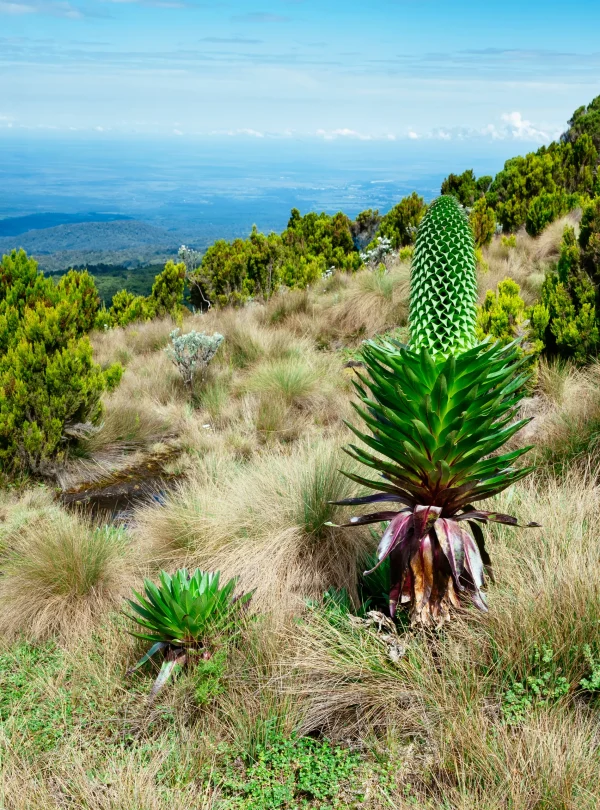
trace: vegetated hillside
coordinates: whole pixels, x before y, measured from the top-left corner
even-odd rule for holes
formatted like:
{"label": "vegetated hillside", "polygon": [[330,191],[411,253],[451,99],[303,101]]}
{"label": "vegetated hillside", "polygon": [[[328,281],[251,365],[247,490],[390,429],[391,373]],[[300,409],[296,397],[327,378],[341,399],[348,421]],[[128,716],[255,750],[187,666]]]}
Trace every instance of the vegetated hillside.
{"label": "vegetated hillside", "polygon": [[67,251],[73,253],[105,250],[109,245],[111,251],[117,251],[150,246],[156,250],[160,249],[164,250],[178,247],[177,240],[165,230],[136,220],[111,222],[88,222],[56,226],[39,231],[33,230],[15,237],[5,237],[0,240],[0,250],[6,253],[16,247],[21,247],[34,256]]}
{"label": "vegetated hillside", "polygon": [[[280,290],[267,301],[185,317],[182,330],[218,331],[226,338],[207,372],[190,393],[165,351],[173,321],[156,320],[92,334],[95,358],[104,368],[117,361],[126,366],[120,386],[104,395],[101,428],[88,434],[75,457],[55,470],[64,488],[95,479],[104,487],[113,471],[134,490],[151,461],[161,460],[163,476],[177,475],[178,486],[136,506],[128,521],[113,526],[59,506],[50,488],[24,485],[0,493],[0,627],[0,732],[4,741],[0,770],[0,793],[7,810],[58,810],[65,806],[109,808],[280,810],[455,808],[463,810],[595,810],[600,804],[600,748],[597,731],[600,684],[598,545],[595,528],[600,498],[596,476],[600,391],[598,364],[584,369],[542,362],[528,406],[536,418],[519,443],[534,441],[539,472],[495,499],[491,508],[543,523],[543,530],[485,527],[496,578],[488,587],[489,615],[466,609],[441,634],[422,633],[369,616],[368,609],[381,607],[385,581],[356,578],[376,544],[367,528],[344,527],[349,511],[331,503],[357,493],[354,483],[337,472],[353,465],[339,450],[352,439],[342,419],[357,420],[350,402],[360,341],[377,334],[406,339],[410,262],[393,258],[384,272],[333,273],[306,290]],[[218,641],[149,702],[147,694],[157,673],[151,664],[129,673],[148,647],[126,633],[134,626],[118,612],[144,577],[185,565],[240,576],[238,591],[255,589],[251,612],[230,642]],[[512,242],[498,238],[484,249],[478,275],[480,301],[506,275],[517,280],[529,304],[536,300],[541,277],[556,264],[566,219],[535,240],[522,233]],[[348,599],[369,599],[362,613]]]}
{"label": "vegetated hillside", "polygon": [[[125,219],[121,221],[99,222],[85,222],[29,231],[20,235],[0,238],[0,253],[7,253],[15,247],[21,247],[38,259],[40,268],[51,273],[64,274],[69,268],[100,264],[116,265],[130,269],[162,264],[175,256],[181,243],[180,237],[168,231],[137,220]],[[116,283],[116,290],[125,287],[124,280],[128,275],[127,271],[121,283]],[[121,271],[115,270],[113,275],[120,275]]]}
{"label": "vegetated hillside", "polygon": [[[80,270],[86,269],[94,278],[100,299],[106,306],[110,306],[113,297],[119,290],[126,289],[133,294],[139,296],[149,296],[156,276],[162,271],[164,264],[171,256],[159,256],[156,264],[133,266],[105,264],[95,264],[88,262],[82,265],[73,265],[73,269]],[[62,270],[51,274],[59,279],[66,271]],[[43,262],[39,265],[44,268]]]}
{"label": "vegetated hillside", "polygon": [[[46,272],[59,276],[66,274],[72,267],[103,266],[111,266],[115,268],[113,274],[120,275],[119,267],[124,268],[127,276],[130,271],[145,270],[150,266],[161,264],[176,257],[178,248],[174,244],[170,247],[140,246],[132,248],[112,251],[108,250],[90,251],[86,250],[60,251],[49,255],[38,254],[37,258],[40,268]],[[117,288],[121,289],[126,285],[122,282]]]}
{"label": "vegetated hillside", "polygon": [[32,230],[40,230],[68,224],[91,222],[107,222],[133,219],[125,215],[106,213],[36,213],[34,214],[0,219],[0,237],[15,236],[26,233]]}

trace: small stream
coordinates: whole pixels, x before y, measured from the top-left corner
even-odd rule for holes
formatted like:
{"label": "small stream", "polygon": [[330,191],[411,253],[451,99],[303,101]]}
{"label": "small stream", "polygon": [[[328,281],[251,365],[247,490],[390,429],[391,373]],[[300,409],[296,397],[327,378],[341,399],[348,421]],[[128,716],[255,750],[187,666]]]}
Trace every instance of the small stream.
{"label": "small stream", "polygon": [[126,523],[130,522],[135,508],[144,503],[163,503],[166,493],[175,486],[180,478],[164,471],[164,464],[167,459],[163,456],[146,460],[133,467],[123,470],[100,482],[84,484],[72,489],[63,491],[59,496],[60,501],[65,507],[81,510],[94,518],[98,517],[114,524]]}

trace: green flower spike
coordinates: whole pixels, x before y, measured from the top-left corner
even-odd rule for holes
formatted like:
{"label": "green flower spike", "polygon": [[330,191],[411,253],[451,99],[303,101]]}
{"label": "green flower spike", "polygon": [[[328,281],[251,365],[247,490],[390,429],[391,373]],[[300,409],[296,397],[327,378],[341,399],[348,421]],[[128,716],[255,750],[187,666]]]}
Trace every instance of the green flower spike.
{"label": "green flower spike", "polygon": [[409,323],[412,349],[426,348],[432,356],[441,355],[445,356],[469,349],[477,343],[475,335],[477,291],[476,268],[473,235],[467,219],[454,196],[442,196],[433,202],[419,227],[412,264]]}

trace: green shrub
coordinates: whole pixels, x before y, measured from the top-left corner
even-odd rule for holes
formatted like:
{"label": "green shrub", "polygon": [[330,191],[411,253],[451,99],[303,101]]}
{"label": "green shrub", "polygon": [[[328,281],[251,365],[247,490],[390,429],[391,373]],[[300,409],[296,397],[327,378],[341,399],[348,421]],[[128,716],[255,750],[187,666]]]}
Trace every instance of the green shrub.
{"label": "green shrub", "polygon": [[562,135],[560,140],[540,148],[537,152],[509,159],[495,178],[483,177],[476,180],[472,170],[468,170],[459,175],[451,174],[443,181],[441,193],[456,196],[463,206],[471,207],[485,194],[487,206],[494,209],[498,221],[505,232],[513,232],[525,224],[530,235],[538,235],[547,224],[579,204],[572,195],[596,195],[600,190],[600,177],[598,173],[598,153],[600,149],[600,95],[587,107],[580,107],[571,118],[569,130]]}
{"label": "green shrub", "polygon": [[[389,239],[394,250],[414,244],[417,228],[427,208],[422,197],[415,192],[404,198],[383,217],[377,231],[376,236]],[[370,246],[375,246],[372,242]]]}
{"label": "green shrub", "polygon": [[581,250],[581,264],[583,268],[597,284],[600,280],[600,197],[594,200],[585,207],[582,215],[579,239],[579,243]]}
{"label": "green shrub", "polygon": [[531,314],[520,295],[520,287],[512,278],[506,278],[498,284],[497,293],[489,290],[483,303],[478,309],[477,318],[477,338],[483,340],[488,336],[505,345],[519,337],[524,339],[520,345],[523,352],[530,357],[533,363],[538,358],[544,346],[542,340],[530,329],[530,320]]}
{"label": "green shrub", "polygon": [[530,236],[536,237],[553,221],[579,205],[581,201],[580,194],[566,194],[563,190],[552,193],[544,192],[532,199],[528,207],[525,224],[526,230]]}
{"label": "green shrub", "polygon": [[542,288],[540,302],[532,309],[532,324],[537,337],[544,343],[547,355],[573,359],[577,364],[585,364],[595,352],[599,341],[599,334],[596,316],[595,291],[589,276],[581,266],[582,262],[574,231],[572,227],[566,227],[563,234],[557,271],[552,270],[547,273]]}
{"label": "green shrub", "polygon": [[464,207],[470,207],[486,193],[493,179],[491,176],[486,176],[476,179],[473,170],[469,169],[459,175],[451,173],[443,182],[441,188],[441,194],[455,196]]}
{"label": "green shrub", "polygon": [[509,235],[503,235],[501,238],[501,243],[504,248],[511,249],[516,248],[517,243],[515,234]]}
{"label": "green shrub", "polygon": [[119,291],[114,295],[109,309],[103,307],[95,312],[94,326],[99,329],[105,329],[115,327],[123,327],[131,323],[150,320],[155,317],[163,317],[169,315],[175,319],[179,318],[183,307],[182,302],[186,276],[185,262],[177,264],[168,260],[163,270],[155,278],[150,296],[135,295],[125,289]]}
{"label": "green shrub", "polygon": [[57,286],[61,300],[65,299],[71,305],[70,309],[74,319],[74,328],[77,333],[87,333],[93,328],[95,319],[100,305],[100,301],[94,278],[85,270],[81,271],[71,270],[61,277]]}
{"label": "green shrub", "polygon": [[485,197],[481,197],[474,205],[469,217],[470,223],[473,230],[476,246],[480,248],[490,243],[495,233],[496,227],[496,220],[493,208],[489,207]]}
{"label": "green shrub", "polygon": [[152,316],[152,311],[148,305],[148,299],[143,296],[137,296],[125,290],[121,290],[114,295],[112,300],[112,304],[109,310],[100,310],[96,319],[96,326],[102,328],[106,324],[111,327],[118,326],[122,327],[134,322],[149,320]]}
{"label": "green shrub", "polygon": [[361,265],[360,256],[354,245],[352,223],[343,213],[332,216],[311,212],[302,217],[298,209],[293,209],[286,229],[280,236],[273,233],[265,236],[254,227],[248,239],[237,239],[230,243],[224,240],[217,241],[206,251],[200,267],[190,274],[191,300],[194,306],[204,309],[211,304],[224,305],[240,305],[252,297],[268,298],[282,284],[291,288],[304,288],[318,280],[331,268],[355,272]]}
{"label": "green shrub", "polygon": [[561,141],[566,142],[577,142],[582,136],[587,135],[590,139],[597,150],[600,150],[600,96],[598,96],[588,105],[579,107],[568,122],[569,128],[561,137]]}
{"label": "green shrub", "polygon": [[176,264],[172,261],[168,261],[165,265],[164,270],[156,276],[148,302],[148,309],[151,317],[163,317],[169,315],[176,319],[182,308],[182,302],[185,283],[186,271],[185,263]]}
{"label": "green shrub", "polygon": [[100,367],[92,361],[92,347],[82,332],[90,324],[94,307],[91,283],[87,274],[69,273],[67,282],[58,285],[38,271],[36,261],[28,258],[24,251],[15,252],[3,258],[0,273],[0,424],[0,468],[6,472],[22,469],[40,473],[47,469],[48,462],[63,457],[69,448],[69,436],[77,433],[76,426],[96,419],[100,413],[100,396],[107,382],[115,383],[118,372],[114,369],[105,377]]}

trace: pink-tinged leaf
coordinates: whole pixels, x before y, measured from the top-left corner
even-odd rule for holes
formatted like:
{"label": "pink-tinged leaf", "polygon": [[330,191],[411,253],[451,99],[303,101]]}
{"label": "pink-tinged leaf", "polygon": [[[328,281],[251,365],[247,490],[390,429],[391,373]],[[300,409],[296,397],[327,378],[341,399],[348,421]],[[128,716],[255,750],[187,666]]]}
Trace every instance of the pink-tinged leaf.
{"label": "pink-tinged leaf", "polygon": [[484,612],[488,612],[488,608],[486,599],[485,594],[478,590],[474,590],[476,591],[471,592],[471,599],[474,605]]}
{"label": "pink-tinged leaf", "polygon": [[477,543],[484,566],[485,570],[491,581],[495,583],[495,578],[492,564],[490,556],[485,546],[485,538],[481,526],[476,521],[469,521],[469,527]]}
{"label": "pink-tinged leaf", "polygon": [[476,543],[473,537],[464,529],[460,529],[463,539],[463,544],[465,552],[465,567],[472,579],[475,587],[478,591],[484,584],[484,578],[483,574],[484,570],[482,559]]}
{"label": "pink-tinged leaf", "polygon": [[439,516],[441,514],[442,508],[438,506],[430,506],[417,505],[415,508],[413,522],[415,535],[419,540],[428,533],[435,521]]}
{"label": "pink-tinged leaf", "polygon": [[452,520],[444,518],[439,518],[434,525],[435,531],[441,548],[450,566],[455,583],[459,590],[465,590],[462,585],[460,579],[464,570],[465,556],[462,533],[463,530]]}
{"label": "pink-tinged leaf", "polygon": [[423,589],[422,604],[428,602],[431,596],[433,588],[434,572],[433,551],[430,532],[421,539],[419,550],[420,555],[423,579]]}
{"label": "pink-tinged leaf", "polygon": [[364,571],[364,575],[368,575],[377,569],[399,543],[403,542],[407,535],[412,529],[412,513],[398,513],[388,526],[381,539],[378,548],[378,564],[368,571]]}
{"label": "pink-tinged leaf", "polygon": [[391,618],[395,618],[397,605],[399,599],[402,588],[402,580],[398,580],[398,581],[394,583],[389,593],[389,609]]}
{"label": "pink-tinged leaf", "polygon": [[473,510],[453,517],[455,521],[470,520],[477,520],[484,523],[490,521],[522,528],[541,528],[541,524],[535,522],[531,522],[527,524],[519,524],[517,518],[507,514],[477,510]]}
{"label": "pink-tinged leaf", "polygon": [[397,546],[391,553],[389,557],[390,565],[390,580],[389,607],[392,618],[395,616],[397,604],[407,572],[410,555],[411,554],[410,543],[406,543]]}

